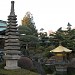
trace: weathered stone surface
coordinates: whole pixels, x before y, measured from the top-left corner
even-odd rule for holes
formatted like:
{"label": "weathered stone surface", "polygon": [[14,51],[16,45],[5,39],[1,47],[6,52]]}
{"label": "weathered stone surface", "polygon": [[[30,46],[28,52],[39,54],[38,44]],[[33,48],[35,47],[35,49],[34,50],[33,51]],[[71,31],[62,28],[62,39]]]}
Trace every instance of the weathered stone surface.
{"label": "weathered stone surface", "polygon": [[17,26],[18,24],[13,23],[9,23],[8,26],[13,25],[13,26]]}
{"label": "weathered stone surface", "polygon": [[3,68],[8,69],[18,69],[21,67],[18,67],[17,62],[19,58],[20,60],[20,55],[19,57],[20,51],[17,51],[20,49],[19,38],[17,26],[16,22],[17,23],[16,19],[17,20],[16,16],[17,17],[15,14],[14,9],[14,1],[11,1],[11,11],[9,16],[8,17],[8,23],[6,31],[5,44],[4,50],[5,48],[5,51],[6,49],[4,58],[6,61],[6,66]]}
{"label": "weathered stone surface", "polygon": [[14,43],[12,42],[17,43],[20,41],[17,39],[8,39],[4,41],[6,42],[4,43]]}
{"label": "weathered stone surface", "polygon": [[5,46],[12,46],[10,45],[15,46],[19,46],[21,44],[19,43],[5,43]]}
{"label": "weathered stone surface", "polygon": [[[13,20],[12,21],[13,23],[17,23],[17,21]],[[9,19],[8,23],[12,22],[10,21]]]}
{"label": "weathered stone surface", "polygon": [[6,66],[3,68],[8,70],[11,69],[20,69],[20,67],[18,67],[17,60],[7,60],[6,62]]}
{"label": "weathered stone surface", "polygon": [[19,34],[18,32],[9,32],[7,33],[6,34],[6,38],[8,34],[9,35],[15,35],[15,33],[17,37]]}
{"label": "weathered stone surface", "polygon": [[0,38],[5,38],[5,36],[1,35],[0,34]]}
{"label": "weathered stone surface", "polygon": [[6,30],[6,32],[18,32],[18,30],[14,29],[10,29]]}
{"label": "weathered stone surface", "polygon": [[9,26],[6,28],[11,28],[14,29],[18,27],[13,26]]}
{"label": "weathered stone surface", "polygon": [[[9,20],[11,24],[11,20],[14,20],[17,22],[16,20],[17,20],[16,16],[17,18],[17,15],[11,16],[10,14],[8,17],[8,22]],[[12,19],[12,18],[13,18],[14,19]],[[14,22],[13,21],[13,23],[14,23]]]}
{"label": "weathered stone surface", "polygon": [[65,66],[60,66],[62,65],[58,66],[54,66],[56,67],[56,71],[62,71],[60,72],[67,71],[67,67]]}
{"label": "weathered stone surface", "polygon": [[10,55],[13,54],[17,54],[15,55],[21,54],[21,52],[17,50],[9,50],[5,51],[5,53]]}
{"label": "weathered stone surface", "polygon": [[5,39],[19,39],[19,36],[13,35],[15,36],[12,35],[8,35],[8,37],[7,35]]}
{"label": "weathered stone surface", "polygon": [[8,46],[4,47],[6,49],[7,51],[7,49],[12,50],[16,49],[19,50],[21,48],[18,46]]}
{"label": "weathered stone surface", "polygon": [[20,59],[20,56],[18,55],[12,54],[14,55],[7,55],[3,57],[6,59],[12,60],[10,59],[15,60]]}
{"label": "weathered stone surface", "polygon": [[13,29],[7,29],[12,32],[13,31],[15,31],[16,33],[17,29],[17,28]]}

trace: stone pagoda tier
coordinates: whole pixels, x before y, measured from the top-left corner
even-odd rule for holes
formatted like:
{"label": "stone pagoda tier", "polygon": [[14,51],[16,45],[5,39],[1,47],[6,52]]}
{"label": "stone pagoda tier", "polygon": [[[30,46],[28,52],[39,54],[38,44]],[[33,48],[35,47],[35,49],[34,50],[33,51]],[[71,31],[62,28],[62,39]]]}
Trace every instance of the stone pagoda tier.
{"label": "stone pagoda tier", "polygon": [[5,56],[4,57],[6,61],[6,64],[5,69],[16,69],[20,68],[17,66],[17,62],[20,57],[20,55],[19,57],[20,51],[18,51],[20,48],[19,39],[19,35],[17,27],[17,23],[16,25],[17,21],[15,20],[17,20],[16,16],[17,17],[15,14],[14,9],[14,1],[11,1],[11,11],[9,16],[8,17],[8,22],[6,31],[5,36],[6,34],[5,41],[5,48],[4,46],[5,52]]}
{"label": "stone pagoda tier", "polygon": [[17,27],[17,23],[16,25],[17,21],[15,20],[17,20],[16,16],[17,17],[15,14],[14,9],[14,1],[11,1],[11,11],[9,16],[8,17],[8,22],[6,32],[5,44],[5,48],[4,46],[5,50],[19,50],[20,48],[19,41],[18,38],[19,40],[19,35]]}

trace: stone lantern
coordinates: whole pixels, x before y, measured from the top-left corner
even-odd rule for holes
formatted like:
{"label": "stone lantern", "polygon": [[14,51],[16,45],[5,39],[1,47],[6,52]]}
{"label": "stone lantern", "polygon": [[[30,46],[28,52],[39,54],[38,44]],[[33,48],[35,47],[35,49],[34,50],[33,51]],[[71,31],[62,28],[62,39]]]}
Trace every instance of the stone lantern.
{"label": "stone lantern", "polygon": [[67,59],[67,54],[72,52],[72,50],[70,50],[60,45],[58,47],[50,51],[51,53],[52,51],[55,55],[55,65],[54,63],[56,70],[56,72],[59,73],[66,73],[67,71],[67,67],[69,63],[69,61]]}
{"label": "stone lantern", "polygon": [[9,16],[8,17],[8,21],[6,30],[5,35],[5,45],[4,50],[5,48],[5,54],[4,58],[6,61],[6,66],[3,68],[8,69],[19,69],[20,67],[19,68],[17,62],[18,60],[19,58],[20,60],[20,50],[19,52],[20,46],[19,39],[19,35],[17,27],[17,23],[16,25],[17,21],[15,20],[17,20],[16,16],[17,17],[15,14],[14,9],[14,1],[11,1],[11,11]]}

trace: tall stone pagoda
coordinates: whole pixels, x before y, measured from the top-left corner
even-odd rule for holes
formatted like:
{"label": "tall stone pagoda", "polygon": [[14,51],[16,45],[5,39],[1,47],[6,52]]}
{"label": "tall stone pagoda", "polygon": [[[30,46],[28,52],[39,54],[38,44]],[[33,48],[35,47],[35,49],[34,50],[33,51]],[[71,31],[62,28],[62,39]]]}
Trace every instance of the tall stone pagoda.
{"label": "tall stone pagoda", "polygon": [[17,26],[16,22],[17,23],[16,19],[17,20],[16,16],[17,17],[15,14],[14,9],[14,1],[11,1],[11,11],[9,16],[8,17],[8,22],[6,32],[5,36],[6,34],[5,41],[5,48],[4,46],[5,52],[5,56],[4,57],[6,61],[6,66],[3,68],[8,69],[16,69],[20,68],[17,66],[17,62],[20,57],[19,55],[20,53],[19,49],[20,49],[19,39],[19,35],[17,27]]}

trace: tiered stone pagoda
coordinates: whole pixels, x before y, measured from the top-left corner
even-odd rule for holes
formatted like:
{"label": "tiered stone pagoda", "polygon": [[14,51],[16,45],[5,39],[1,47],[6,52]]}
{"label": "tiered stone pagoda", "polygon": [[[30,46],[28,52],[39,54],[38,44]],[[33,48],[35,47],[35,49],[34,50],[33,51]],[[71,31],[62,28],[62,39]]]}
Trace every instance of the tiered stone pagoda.
{"label": "tiered stone pagoda", "polygon": [[16,25],[17,21],[15,20],[17,20],[16,16],[17,17],[15,14],[14,9],[14,1],[11,1],[11,11],[9,16],[8,17],[8,22],[6,31],[5,44],[5,48],[4,46],[5,52],[5,56],[4,57],[6,61],[6,66],[3,68],[8,69],[16,69],[21,68],[17,66],[17,62],[20,57],[19,55],[20,53],[19,49],[20,49],[19,39],[19,35],[17,27],[17,23]]}

